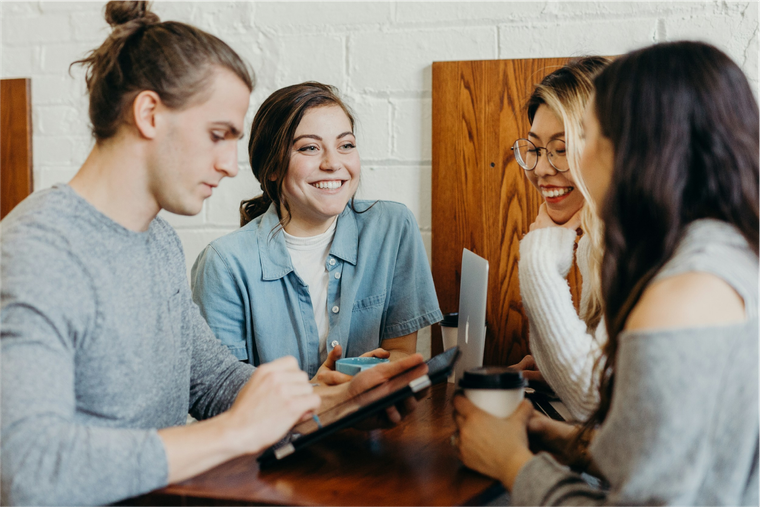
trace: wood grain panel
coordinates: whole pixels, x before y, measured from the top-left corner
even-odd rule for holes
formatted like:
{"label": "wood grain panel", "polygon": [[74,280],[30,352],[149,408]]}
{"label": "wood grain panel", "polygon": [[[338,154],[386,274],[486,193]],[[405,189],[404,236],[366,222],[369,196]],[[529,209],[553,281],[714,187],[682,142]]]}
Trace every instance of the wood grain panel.
{"label": "wood grain panel", "polygon": [[244,456],[228,462],[187,481],[172,485],[144,496],[123,501],[119,505],[428,505],[483,505],[503,492],[502,484],[463,466],[450,442],[455,426],[452,415],[455,386],[444,382],[433,387],[425,398],[419,401],[415,410],[394,428],[366,432],[354,429],[342,430],[265,470],[260,470],[255,455]]}
{"label": "wood grain panel", "polygon": [[0,219],[4,218],[13,208],[33,191],[32,160],[31,84],[31,79],[2,79],[0,83]]}
{"label": "wood grain panel", "polygon": [[[529,352],[528,324],[521,302],[518,276],[519,242],[533,220],[543,199],[518,166],[510,149],[515,139],[526,136],[530,126],[523,106],[536,84],[547,74],[567,62],[566,58],[458,62],[434,62],[433,67],[432,269],[441,309],[444,313],[457,312],[462,248],[467,248],[488,259],[490,265],[488,295],[487,323],[488,327],[484,363],[500,365],[513,364]],[[579,302],[580,276],[575,266],[568,277],[574,301]],[[432,354],[442,351],[439,326],[433,326]]]}

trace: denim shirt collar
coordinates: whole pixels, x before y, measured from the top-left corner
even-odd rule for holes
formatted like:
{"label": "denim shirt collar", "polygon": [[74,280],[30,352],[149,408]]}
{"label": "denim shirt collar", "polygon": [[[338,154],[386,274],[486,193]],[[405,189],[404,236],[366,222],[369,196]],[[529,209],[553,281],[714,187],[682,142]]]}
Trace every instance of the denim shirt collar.
{"label": "denim shirt collar", "polygon": [[[285,242],[284,236],[280,230],[272,232],[278,225],[280,220],[273,202],[262,217],[257,230],[258,245],[263,245],[259,249],[262,273],[262,279],[267,280],[274,280],[282,278],[294,270]],[[330,251],[330,255],[356,266],[358,251],[358,229],[355,216],[351,211],[349,204],[337,218],[336,230]]]}

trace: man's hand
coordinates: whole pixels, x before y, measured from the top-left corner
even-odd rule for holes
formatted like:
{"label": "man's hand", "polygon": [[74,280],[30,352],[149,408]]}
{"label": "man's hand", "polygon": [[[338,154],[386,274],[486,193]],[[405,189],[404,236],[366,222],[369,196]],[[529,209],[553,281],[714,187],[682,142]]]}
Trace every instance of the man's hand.
{"label": "man's hand", "polygon": [[234,433],[239,447],[247,453],[257,452],[278,441],[305,415],[320,408],[320,398],[314,391],[305,372],[301,371],[295,358],[288,356],[259,366],[250,379],[240,391],[230,410],[224,414],[230,431]]}
{"label": "man's hand", "polygon": [[[342,346],[337,345],[328,353],[328,357],[320,367],[316,375],[310,382],[317,383],[328,386],[333,385],[338,385],[352,380],[353,376],[336,371],[336,361],[342,357]],[[390,352],[381,348],[378,348],[363,354],[358,357],[375,357],[385,359],[390,358]]]}
{"label": "man's hand", "polygon": [[159,429],[158,434],[163,442],[167,457],[169,471],[168,482],[173,483],[187,479],[228,460],[244,454],[255,453],[280,440],[294,424],[320,406],[320,398],[309,383],[307,374],[299,369],[295,358],[288,356],[260,366],[242,388],[231,408],[218,416],[192,424]]}

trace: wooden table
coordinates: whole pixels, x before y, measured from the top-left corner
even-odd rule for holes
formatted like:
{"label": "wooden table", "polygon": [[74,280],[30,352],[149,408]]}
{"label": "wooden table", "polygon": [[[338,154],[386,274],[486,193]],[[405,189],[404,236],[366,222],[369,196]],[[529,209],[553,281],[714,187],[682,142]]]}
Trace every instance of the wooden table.
{"label": "wooden table", "polygon": [[481,505],[503,493],[501,484],[464,467],[450,444],[450,436],[455,428],[451,415],[452,407],[450,401],[454,391],[453,384],[444,383],[433,387],[426,398],[419,401],[416,410],[394,428],[369,432],[352,429],[343,430],[301,451],[284,462],[261,471],[254,455],[237,458],[185,482],[175,484],[123,503],[131,505],[218,505],[263,504],[306,505]]}

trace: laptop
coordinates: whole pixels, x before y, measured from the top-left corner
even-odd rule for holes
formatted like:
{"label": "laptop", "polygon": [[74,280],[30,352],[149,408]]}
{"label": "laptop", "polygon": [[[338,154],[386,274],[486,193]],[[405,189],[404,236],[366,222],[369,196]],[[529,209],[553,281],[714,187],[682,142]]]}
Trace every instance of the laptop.
{"label": "laptop", "polygon": [[467,249],[463,249],[460,284],[457,344],[461,353],[461,357],[455,368],[455,383],[461,378],[465,370],[482,366],[483,362],[486,331],[486,311],[489,264],[487,260]]}
{"label": "laptop", "polygon": [[[457,383],[467,369],[483,366],[486,330],[486,314],[488,275],[489,265],[488,261],[467,249],[463,249],[460,286],[460,295],[457,345],[462,354],[456,366],[453,381]],[[526,389],[526,396],[533,404],[535,408],[553,419],[561,421],[569,420],[569,413],[553,392],[546,392],[540,387],[533,386]]]}

